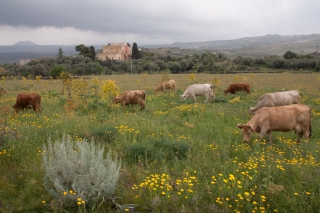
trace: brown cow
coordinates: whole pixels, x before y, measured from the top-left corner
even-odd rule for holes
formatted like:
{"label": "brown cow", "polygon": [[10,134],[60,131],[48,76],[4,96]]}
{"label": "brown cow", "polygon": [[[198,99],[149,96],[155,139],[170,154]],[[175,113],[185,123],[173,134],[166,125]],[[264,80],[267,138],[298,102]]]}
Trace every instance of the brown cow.
{"label": "brown cow", "polygon": [[33,107],[31,108],[35,111],[40,111],[42,110],[41,103],[41,96],[37,94],[33,93],[30,94],[26,93],[21,93],[17,95],[16,103],[13,106],[17,114],[19,110],[31,109],[29,108]]}
{"label": "brown cow", "polygon": [[176,84],[174,80],[167,80],[169,81],[164,81],[159,83],[157,87],[154,89],[154,93],[155,93],[160,90],[164,92],[165,89],[171,89],[171,91],[175,92],[175,88]]}
{"label": "brown cow", "polygon": [[122,93],[121,95],[114,97],[114,103],[122,103],[123,107],[124,107],[127,105],[131,104],[134,109],[134,104],[139,104],[141,108],[141,110],[144,110],[145,108],[145,99],[146,95],[144,91],[142,90],[130,90]]}
{"label": "brown cow", "polygon": [[250,93],[250,85],[247,83],[234,83],[236,84],[232,84],[225,90],[224,91],[224,95],[225,95],[229,94],[227,93],[234,94],[239,91],[244,91],[248,93],[249,95]]}
{"label": "brown cow", "polygon": [[277,131],[286,132],[294,130],[298,135],[297,143],[300,143],[300,138],[301,140],[303,134],[306,140],[311,136],[311,111],[309,106],[300,104],[294,104],[290,105],[271,107],[263,107],[257,110],[251,119],[247,124],[237,124],[238,128],[242,129],[244,136],[243,138],[244,142],[249,142],[251,135],[255,132],[260,133],[259,138],[260,143],[266,132],[272,144],[271,131]]}

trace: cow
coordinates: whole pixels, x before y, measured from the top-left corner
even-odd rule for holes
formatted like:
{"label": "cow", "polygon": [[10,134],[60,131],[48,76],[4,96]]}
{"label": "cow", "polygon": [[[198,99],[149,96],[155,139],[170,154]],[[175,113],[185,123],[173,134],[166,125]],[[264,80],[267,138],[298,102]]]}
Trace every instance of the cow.
{"label": "cow", "polygon": [[41,100],[41,96],[37,94],[33,93],[30,94],[26,93],[21,93],[17,95],[16,102],[13,106],[17,114],[19,110],[31,109],[31,108],[35,111],[42,111]]}
{"label": "cow", "polygon": [[275,131],[286,132],[293,130],[297,133],[298,137],[297,142],[299,144],[303,134],[306,140],[311,136],[311,111],[309,106],[301,104],[294,104],[292,105],[288,105],[272,107],[263,107],[258,110],[247,124],[237,124],[238,128],[242,129],[244,142],[249,142],[251,135],[255,132],[259,133],[259,142],[261,142],[263,136],[267,133],[271,144],[272,142],[271,135],[271,131]]}
{"label": "cow", "polygon": [[250,113],[253,114],[259,109],[263,107],[270,107],[288,105],[295,104],[299,104],[300,102],[300,95],[298,90],[290,90],[288,91],[272,93],[268,93],[260,97],[259,101],[258,102],[255,107],[250,107]]}
{"label": "cow", "polygon": [[248,93],[249,95],[250,93],[250,85],[247,83],[234,83],[236,84],[232,84],[225,90],[224,91],[224,95],[230,94],[234,94],[240,91],[244,91]]}
{"label": "cow", "polygon": [[141,110],[144,110],[145,108],[146,99],[145,101],[146,96],[145,92],[142,90],[130,90],[122,93],[121,95],[114,97],[114,103],[119,104],[117,103],[122,103],[123,107],[130,104],[134,108],[133,104],[139,104],[139,105],[141,108]]}
{"label": "cow", "polygon": [[207,84],[196,84],[188,86],[183,94],[183,95],[180,96],[181,101],[186,100],[187,97],[191,98],[192,96],[196,104],[196,96],[206,96],[205,104],[206,103],[207,103],[209,99],[213,102],[215,97],[215,96],[213,92],[213,88],[211,84],[205,83]]}
{"label": "cow", "polygon": [[175,90],[176,84],[174,80],[167,80],[169,81],[164,81],[159,83],[157,87],[154,89],[154,93],[155,93],[160,90],[164,92],[165,89],[171,89],[171,91],[175,92]]}

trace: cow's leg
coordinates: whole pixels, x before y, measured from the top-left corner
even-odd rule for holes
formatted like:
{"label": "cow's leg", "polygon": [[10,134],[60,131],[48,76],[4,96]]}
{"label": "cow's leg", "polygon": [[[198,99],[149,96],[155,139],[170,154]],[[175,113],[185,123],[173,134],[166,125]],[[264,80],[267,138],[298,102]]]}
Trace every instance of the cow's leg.
{"label": "cow's leg", "polygon": [[265,134],[266,132],[270,138],[269,138],[271,143],[272,143],[271,138],[271,132],[267,132],[267,130],[262,128],[259,135],[259,139],[258,143],[260,143],[262,140]]}
{"label": "cow's leg", "polygon": [[204,103],[207,103],[209,98],[209,96],[210,95],[206,94],[206,99]]}
{"label": "cow's leg", "polygon": [[33,111],[37,111],[37,105],[36,104],[32,104]]}
{"label": "cow's leg", "polygon": [[296,126],[295,128],[295,132],[296,132],[298,137],[297,138],[297,143],[299,144],[301,140],[302,136],[305,131],[301,129],[301,127],[300,126]]}
{"label": "cow's leg", "polygon": [[272,140],[271,131],[269,131],[268,130],[267,135],[269,138],[270,144],[272,144]]}
{"label": "cow's leg", "polygon": [[196,98],[195,94],[192,94],[192,96],[196,104]]}

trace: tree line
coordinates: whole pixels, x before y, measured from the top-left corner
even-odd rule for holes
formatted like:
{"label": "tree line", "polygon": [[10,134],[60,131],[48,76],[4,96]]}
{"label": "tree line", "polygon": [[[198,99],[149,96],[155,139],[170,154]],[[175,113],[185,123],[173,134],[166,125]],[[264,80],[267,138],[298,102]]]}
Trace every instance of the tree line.
{"label": "tree line", "polygon": [[260,68],[300,70],[301,69],[313,69],[319,72],[319,67],[316,68],[316,62],[314,56],[310,55],[301,55],[288,50],[283,56],[274,55],[262,57],[245,57],[239,56],[233,59],[227,58],[226,54],[218,53],[218,54],[207,52],[199,54],[188,55],[182,56],[164,55],[139,51],[136,43],[134,43],[132,49],[132,60],[128,61],[113,60],[111,59],[101,60],[96,58],[96,52],[93,46],[88,47],[82,44],[75,47],[79,54],[74,56],[64,56],[62,48],[59,48],[56,58],[41,58],[32,60],[25,65],[21,65],[16,63],[10,64],[0,64],[0,76],[22,76],[26,77],[30,76],[34,77],[37,76],[57,78],[64,70],[76,76],[109,74],[120,73],[126,73],[139,74],[143,72],[153,73],[160,72],[181,73],[196,72],[200,73],[204,72],[209,73],[226,73],[252,71],[257,72]]}

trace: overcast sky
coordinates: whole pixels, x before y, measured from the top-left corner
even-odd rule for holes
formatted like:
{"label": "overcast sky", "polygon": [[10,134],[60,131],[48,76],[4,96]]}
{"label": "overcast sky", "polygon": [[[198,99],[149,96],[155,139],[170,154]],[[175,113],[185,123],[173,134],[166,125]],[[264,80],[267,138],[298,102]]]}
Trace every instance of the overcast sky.
{"label": "overcast sky", "polygon": [[71,45],[78,44],[91,45],[123,42],[127,42],[131,44],[135,42],[139,45],[150,44],[170,44],[174,42],[192,42],[235,39],[245,37],[262,36],[268,34],[290,35],[320,33],[320,0],[111,0],[0,0],[0,45],[12,45],[20,41],[31,41],[40,45]]}

